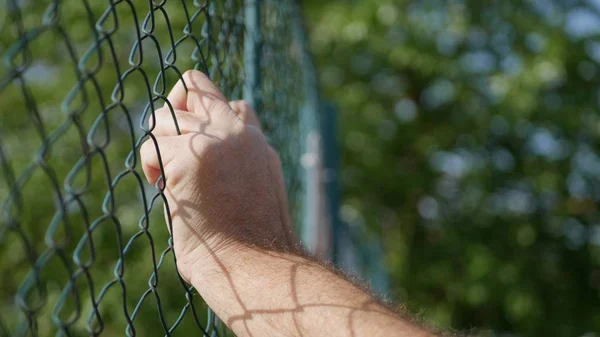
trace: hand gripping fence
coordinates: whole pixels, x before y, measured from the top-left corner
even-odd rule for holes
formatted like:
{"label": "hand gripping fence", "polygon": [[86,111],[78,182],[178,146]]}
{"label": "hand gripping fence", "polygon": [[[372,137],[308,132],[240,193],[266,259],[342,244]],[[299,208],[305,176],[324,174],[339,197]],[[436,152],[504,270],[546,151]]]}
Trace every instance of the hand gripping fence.
{"label": "hand gripping fence", "polygon": [[166,94],[187,69],[194,68],[207,73],[231,100],[246,98],[257,108],[270,141],[282,157],[295,222],[301,217],[303,183],[300,161],[306,125],[314,125],[314,96],[314,74],[307,55],[298,5],[292,0],[0,0],[0,327],[0,336],[159,336],[231,336],[198,295],[176,272],[172,243],[163,214],[165,200],[161,190],[146,183],[140,168],[139,147],[151,136],[149,126],[155,109],[167,101]]}

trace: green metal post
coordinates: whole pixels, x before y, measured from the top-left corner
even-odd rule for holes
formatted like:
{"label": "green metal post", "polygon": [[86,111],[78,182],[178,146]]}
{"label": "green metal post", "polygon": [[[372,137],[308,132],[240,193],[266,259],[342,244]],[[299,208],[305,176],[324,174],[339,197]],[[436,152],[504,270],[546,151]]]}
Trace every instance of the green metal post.
{"label": "green metal post", "polygon": [[341,221],[339,214],[340,205],[339,162],[339,147],[337,137],[337,109],[331,104],[324,104],[321,115],[321,130],[323,149],[323,156],[324,180],[326,199],[331,226],[331,235],[330,239],[332,262],[339,267],[349,272],[354,273],[369,280],[376,292],[382,295],[387,294],[389,289],[387,273],[384,267],[384,256],[380,239],[369,238],[366,234],[351,230],[348,224]]}
{"label": "green metal post", "polygon": [[300,235],[305,246],[308,250],[324,257],[329,258],[320,246],[320,235],[323,231],[323,201],[321,159],[322,159],[319,120],[320,102],[316,72],[309,53],[307,41],[299,8],[296,9],[296,16],[293,23],[295,36],[301,55],[301,61],[303,69],[303,78],[304,88],[303,93],[305,102],[303,107],[301,124],[302,154],[301,160],[303,173],[303,200],[302,221]]}
{"label": "green metal post", "polygon": [[245,35],[244,40],[244,66],[246,75],[243,95],[245,100],[249,102],[258,113],[261,109],[259,92],[261,87],[260,68],[261,44],[260,19],[260,4],[261,0],[246,0],[244,12]]}
{"label": "green metal post", "polygon": [[321,131],[323,147],[323,166],[324,172],[323,177],[328,211],[331,228],[330,246],[332,262],[337,265],[340,263],[340,244],[343,237],[348,235],[342,225],[339,215],[340,202],[339,179],[339,152],[337,138],[337,109],[331,104],[324,104],[320,120],[321,122]]}

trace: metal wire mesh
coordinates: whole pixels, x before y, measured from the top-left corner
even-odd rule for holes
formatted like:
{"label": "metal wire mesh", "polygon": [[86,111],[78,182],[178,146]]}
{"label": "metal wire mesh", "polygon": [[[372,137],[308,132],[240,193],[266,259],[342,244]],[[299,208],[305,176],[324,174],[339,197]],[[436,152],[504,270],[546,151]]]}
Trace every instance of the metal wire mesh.
{"label": "metal wire mesh", "polygon": [[[222,335],[227,334],[199,296],[177,275],[171,241],[162,214],[164,198],[158,189],[145,183],[139,161],[139,147],[149,136],[148,122],[156,107],[165,104],[167,92],[189,67],[208,73],[230,99],[241,99],[243,93],[256,104],[271,142],[281,153],[293,210],[297,220],[302,199],[298,197],[302,188],[299,160],[301,152],[300,111],[305,102],[304,46],[297,36],[299,17],[297,5],[291,0],[254,1],[231,0],[211,1],[51,0],[43,1],[7,0],[0,19],[0,98],[0,257],[0,336],[159,335]],[[259,34],[248,42],[248,9],[258,11]],[[254,47],[256,59],[244,58],[247,47]]]}

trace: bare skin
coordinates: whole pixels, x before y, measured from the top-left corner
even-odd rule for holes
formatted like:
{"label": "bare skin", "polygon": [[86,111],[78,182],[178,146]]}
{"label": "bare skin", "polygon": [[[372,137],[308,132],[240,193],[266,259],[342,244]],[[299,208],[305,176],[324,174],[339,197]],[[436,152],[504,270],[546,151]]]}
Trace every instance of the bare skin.
{"label": "bare skin", "polygon": [[[174,109],[182,135],[177,134],[170,109],[166,107],[157,111],[153,131],[156,141],[150,139],[142,146],[141,155],[145,174],[150,184],[159,180],[161,164],[166,176],[165,193],[173,226],[173,237],[178,269],[183,278],[192,284],[223,321],[239,336],[434,336],[394,314],[369,294],[313,259],[304,256],[292,234],[281,166],[276,152],[267,144],[253,109],[243,101],[229,102],[205,75],[197,71],[188,71],[183,76],[188,92],[181,81],[173,88],[168,98]],[[161,161],[157,154],[156,147],[160,149]]]}

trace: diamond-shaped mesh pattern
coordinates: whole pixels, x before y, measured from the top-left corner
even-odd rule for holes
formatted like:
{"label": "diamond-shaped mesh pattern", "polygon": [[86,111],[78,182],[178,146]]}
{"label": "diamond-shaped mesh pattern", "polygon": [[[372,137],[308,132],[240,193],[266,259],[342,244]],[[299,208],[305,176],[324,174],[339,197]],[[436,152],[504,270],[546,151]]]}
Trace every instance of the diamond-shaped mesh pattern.
{"label": "diamond-shaped mesh pattern", "polygon": [[207,73],[231,100],[242,98],[247,73],[258,71],[259,79],[253,92],[270,141],[280,151],[295,218],[299,217],[301,184],[299,162],[301,149],[300,112],[304,103],[304,47],[294,32],[299,26],[298,8],[293,0],[263,1],[260,7],[260,37],[255,43],[258,59],[255,65],[244,59],[246,6],[256,6],[255,1],[231,0],[206,1],[194,0],[133,1],[127,0],[8,0],[0,12],[0,201],[0,336],[169,335],[224,335],[228,334],[196,292],[180,278],[176,271],[172,245],[162,212],[164,200],[160,190],[146,183],[140,168],[139,147],[149,136],[148,122],[156,108],[165,104],[168,91],[187,69],[194,68]]}

